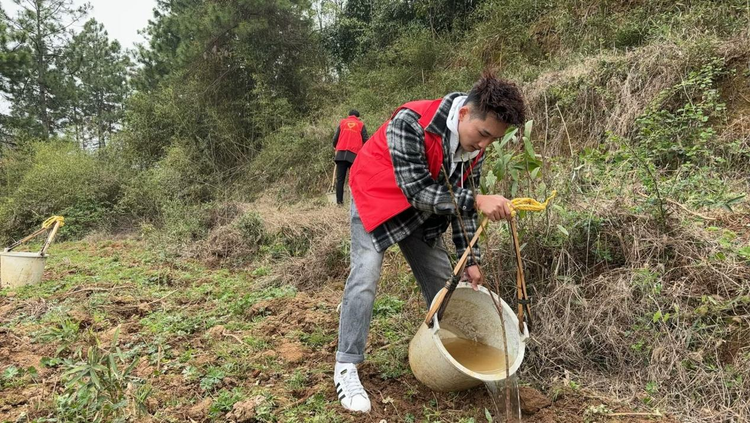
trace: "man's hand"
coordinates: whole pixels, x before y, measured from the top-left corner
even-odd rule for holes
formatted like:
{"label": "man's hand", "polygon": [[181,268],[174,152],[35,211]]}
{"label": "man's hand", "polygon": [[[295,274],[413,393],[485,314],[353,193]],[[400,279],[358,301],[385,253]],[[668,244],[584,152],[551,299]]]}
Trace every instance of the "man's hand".
{"label": "man's hand", "polygon": [[495,222],[502,219],[510,220],[511,216],[511,209],[510,200],[509,200],[501,195],[477,195],[474,205],[474,207],[492,221]]}
{"label": "man's hand", "polygon": [[492,221],[497,221],[503,219],[510,220],[512,216],[511,213],[511,204],[509,200],[502,196],[498,195],[477,195],[475,201],[475,206],[476,210],[481,212]]}
{"label": "man's hand", "polygon": [[478,266],[474,265],[465,268],[463,278],[461,279],[471,282],[472,287],[476,292],[478,289],[478,285],[482,283],[482,276]]}

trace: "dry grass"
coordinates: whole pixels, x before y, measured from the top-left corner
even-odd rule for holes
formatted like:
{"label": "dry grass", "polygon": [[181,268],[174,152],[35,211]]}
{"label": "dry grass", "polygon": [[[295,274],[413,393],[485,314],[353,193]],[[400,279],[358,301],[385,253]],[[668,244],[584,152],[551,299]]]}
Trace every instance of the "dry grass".
{"label": "dry grass", "polygon": [[686,71],[707,58],[707,54],[713,54],[724,59],[728,63],[747,63],[747,51],[743,46],[750,44],[750,37],[746,32],[731,39],[710,46],[696,45],[686,49],[687,41],[682,44],[667,42],[653,44],[622,54],[604,53],[587,58],[581,63],[566,67],[562,70],[545,73],[523,89],[536,122],[535,130],[545,132],[535,138],[543,140],[544,148],[543,155],[547,157],[572,155],[587,147],[595,147],[606,141],[609,133],[619,136],[626,136],[632,133],[636,119],[661,91],[680,82]]}
{"label": "dry grass", "polygon": [[[320,287],[332,278],[339,279],[344,278],[348,269],[348,207],[339,207],[322,201],[294,201],[280,200],[284,194],[279,192],[270,192],[251,203],[232,203],[229,207],[236,211],[231,219],[225,219],[211,230],[206,240],[197,243],[190,254],[215,265],[233,264],[242,266],[258,258],[262,247],[272,250],[270,261],[274,261],[274,278],[302,289]],[[248,239],[248,234],[241,229],[239,222],[247,213],[260,217],[262,234],[253,239]]]}
{"label": "dry grass", "polygon": [[349,208],[320,202],[312,206],[299,204],[286,208],[280,213],[275,214],[268,222],[270,230],[288,241],[292,241],[306,246],[304,254],[289,259],[278,269],[283,281],[303,289],[319,288],[333,279],[341,280],[345,279],[349,265]]}
{"label": "dry grass", "polygon": [[[535,324],[524,375],[545,385],[565,377],[623,400],[668,410],[688,422],[750,421],[750,404],[745,395],[750,385],[750,264],[721,245],[720,234],[730,230],[739,238],[735,245],[747,245],[750,238],[750,218],[746,209],[733,212],[700,211],[717,219],[707,223],[667,203],[667,221],[661,225],[652,215],[634,211],[643,208],[643,199],[634,194],[642,189],[637,178],[615,173],[620,180],[597,181],[581,191],[581,180],[569,184],[559,201],[580,220],[597,221],[598,225],[579,225],[561,246],[549,241],[556,224],[574,225],[555,216],[526,223],[526,267],[535,303],[533,308]],[[651,45],[620,56],[601,55],[577,66],[544,75],[525,89],[544,143],[543,156],[575,155],[583,148],[600,146],[609,133],[626,137],[632,134],[636,119],[661,91],[678,83],[708,48],[735,72],[721,84],[722,99],[727,102],[727,120],[717,123],[716,151],[733,142],[748,147],[750,96],[747,84],[747,32],[717,45],[690,50],[675,44]],[[506,263],[492,276],[504,282],[504,298],[514,298],[514,269],[506,232],[494,230],[491,235],[486,259]],[[740,157],[719,176],[737,192],[748,192],[745,158]],[[600,198],[607,183],[628,187],[615,198]],[[564,169],[546,181],[557,186],[570,178],[570,172]],[[595,253],[598,248],[607,252],[606,259]],[[561,103],[560,93],[570,96]]]}
{"label": "dry grass", "polygon": [[[702,224],[673,219],[663,228],[653,218],[631,214],[611,205],[597,208],[596,215],[603,223],[595,235],[577,237],[571,232],[571,241],[558,248],[550,248],[544,239],[532,234],[543,234],[558,220],[553,217],[549,223],[541,219],[526,228],[528,234],[524,251],[530,292],[534,298],[534,329],[523,374],[525,378],[549,387],[556,379],[569,378],[631,404],[642,403],[674,413],[686,421],[745,421],[750,418],[750,404],[743,395],[750,387],[750,344],[747,337],[750,320],[750,264],[730,258],[722,261],[714,258],[722,248]],[[502,281],[504,298],[515,298],[515,270],[506,230],[493,229],[486,243],[485,263],[503,263],[497,271],[486,265],[489,279]],[[590,241],[606,235],[617,241],[608,243],[613,260],[596,259],[589,253],[594,247]]]}

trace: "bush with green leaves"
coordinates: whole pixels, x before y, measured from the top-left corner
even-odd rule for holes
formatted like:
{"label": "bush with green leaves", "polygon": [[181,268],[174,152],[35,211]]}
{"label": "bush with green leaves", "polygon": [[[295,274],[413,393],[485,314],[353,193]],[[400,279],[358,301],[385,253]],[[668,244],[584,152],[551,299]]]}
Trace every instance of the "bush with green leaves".
{"label": "bush with green leaves", "polygon": [[119,213],[134,218],[150,221],[160,221],[169,210],[177,204],[199,204],[212,199],[211,184],[211,178],[201,173],[193,159],[189,150],[176,144],[168,149],[164,157],[152,167],[136,175],[132,180],[128,181],[123,189],[123,195],[117,206]]}
{"label": "bush with green leaves", "polygon": [[240,232],[244,241],[250,244],[260,245],[265,241],[267,236],[263,220],[259,213],[255,211],[250,211],[240,216],[234,223],[237,228]]}
{"label": "bush with green leaves", "polygon": [[60,229],[60,238],[80,236],[93,229],[105,226],[112,220],[111,212],[120,195],[121,177],[110,165],[93,153],[82,150],[75,144],[63,140],[46,143],[34,143],[27,148],[27,157],[17,156],[9,165],[18,174],[5,179],[10,184],[4,188],[5,195],[0,202],[0,236],[6,241],[12,238],[18,238],[39,225],[51,215],[62,215],[66,217],[66,225]]}
{"label": "bush with green leaves", "polygon": [[[530,193],[536,182],[541,176],[543,164],[539,156],[535,153],[531,138],[533,126],[533,120],[525,123],[522,136],[517,138],[518,128],[509,128],[501,139],[492,143],[491,148],[487,149],[481,186],[482,192],[487,193],[501,193],[506,195],[510,198],[518,196],[519,192]],[[546,190],[546,186],[542,181],[538,187],[542,191]]]}
{"label": "bush with green leaves", "polygon": [[716,132],[714,128],[715,121],[723,118],[727,106],[721,100],[717,84],[718,80],[729,72],[721,59],[712,59],[697,70],[690,72],[686,79],[661,93],[637,121],[637,141],[642,150],[641,154],[645,156],[659,168],[674,170],[686,163],[703,163],[712,164],[718,162],[718,156],[713,152],[712,142],[715,138]]}
{"label": "bush with green leaves", "polygon": [[311,187],[316,186],[320,187],[324,180],[328,180],[334,166],[333,159],[334,153],[331,142],[337,120],[333,119],[328,123],[312,125],[299,124],[290,126],[285,126],[264,139],[262,148],[259,153],[250,163],[248,169],[249,180],[240,182],[241,188],[244,192],[254,193],[266,189],[269,183],[284,181],[293,181],[298,193],[309,192]]}

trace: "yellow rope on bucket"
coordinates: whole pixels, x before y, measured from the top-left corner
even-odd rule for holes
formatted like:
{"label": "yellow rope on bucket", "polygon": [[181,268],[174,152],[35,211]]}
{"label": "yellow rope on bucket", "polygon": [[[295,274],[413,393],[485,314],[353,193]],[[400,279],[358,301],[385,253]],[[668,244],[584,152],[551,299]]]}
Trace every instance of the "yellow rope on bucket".
{"label": "yellow rope on bucket", "polygon": [[[521,331],[523,332],[523,309],[525,308],[530,318],[530,312],[528,296],[526,290],[525,281],[523,273],[523,266],[515,221],[516,211],[544,211],[557,193],[556,190],[543,203],[531,198],[516,198],[511,200],[511,218],[509,223],[517,260],[517,283],[519,306],[518,318]],[[488,219],[485,215],[476,231],[474,237],[470,242],[468,247],[454,268],[453,273],[453,277],[446,282],[446,286],[440,290],[433,301],[432,305],[428,311],[425,322],[428,326],[432,325],[433,317],[437,314],[440,319],[458,282],[458,277],[459,273],[463,268],[466,259],[472,248],[487,224]]]}
{"label": "yellow rope on bucket", "polygon": [[43,222],[42,227],[43,229],[47,229],[49,228],[57,222],[61,222],[59,226],[64,226],[64,217],[62,216],[51,216],[51,217],[47,219]]}
{"label": "yellow rope on bucket", "polygon": [[556,196],[557,192],[555,189],[552,193],[544,202],[540,202],[532,198],[515,198],[511,200],[511,215],[515,216],[517,210],[522,211],[535,211],[537,212],[545,210],[551,200]]}

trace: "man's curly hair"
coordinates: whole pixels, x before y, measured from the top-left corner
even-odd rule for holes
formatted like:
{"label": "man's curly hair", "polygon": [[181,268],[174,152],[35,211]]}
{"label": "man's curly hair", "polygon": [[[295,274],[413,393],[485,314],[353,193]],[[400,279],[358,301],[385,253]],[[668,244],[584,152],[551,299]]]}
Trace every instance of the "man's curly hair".
{"label": "man's curly hair", "polygon": [[525,122],[525,103],[522,95],[518,87],[513,83],[503,79],[496,78],[494,74],[490,72],[485,72],[482,76],[475,84],[469,93],[466,103],[474,106],[472,110],[472,117],[475,118],[485,119],[488,113],[492,113],[499,121],[516,126],[522,126]]}

